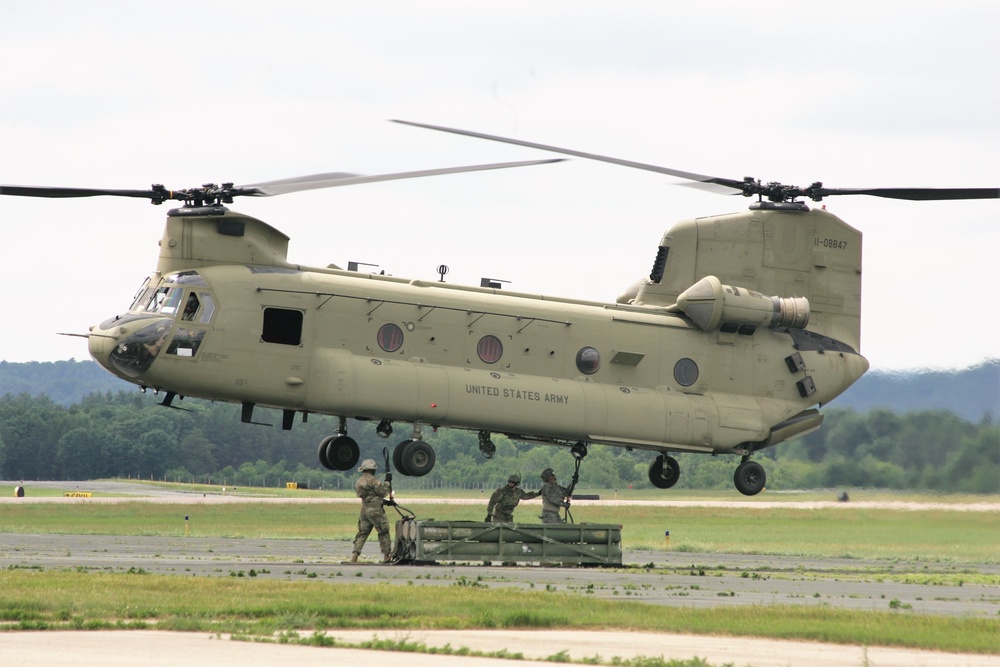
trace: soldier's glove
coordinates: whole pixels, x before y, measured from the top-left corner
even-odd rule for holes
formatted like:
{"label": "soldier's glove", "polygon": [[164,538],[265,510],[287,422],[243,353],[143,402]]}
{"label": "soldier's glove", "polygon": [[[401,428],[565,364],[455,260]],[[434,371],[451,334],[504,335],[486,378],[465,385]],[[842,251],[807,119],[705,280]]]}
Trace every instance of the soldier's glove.
{"label": "soldier's glove", "polygon": [[492,514],[489,514],[489,512],[486,516],[484,521],[487,522],[491,522],[492,520]]}
{"label": "soldier's glove", "polygon": [[570,501],[566,500],[568,501],[564,501],[563,506],[563,507],[568,508],[570,507]]}
{"label": "soldier's glove", "polygon": [[396,506],[396,503],[394,499],[384,499],[383,501],[383,505],[386,506]]}
{"label": "soldier's glove", "polygon": [[391,482],[392,480],[392,474],[391,472],[387,472],[384,478],[386,482]]}

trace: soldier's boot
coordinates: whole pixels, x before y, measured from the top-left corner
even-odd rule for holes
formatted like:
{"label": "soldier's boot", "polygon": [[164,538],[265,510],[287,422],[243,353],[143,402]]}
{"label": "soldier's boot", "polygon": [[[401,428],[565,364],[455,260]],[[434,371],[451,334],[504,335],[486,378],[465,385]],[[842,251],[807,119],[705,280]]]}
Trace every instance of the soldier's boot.
{"label": "soldier's boot", "polygon": [[350,562],[352,563],[356,563],[358,562],[359,554],[358,552],[352,552],[352,554]]}
{"label": "soldier's boot", "polygon": [[390,562],[391,558],[391,553],[386,553],[384,554],[383,555],[383,563],[387,563]]}

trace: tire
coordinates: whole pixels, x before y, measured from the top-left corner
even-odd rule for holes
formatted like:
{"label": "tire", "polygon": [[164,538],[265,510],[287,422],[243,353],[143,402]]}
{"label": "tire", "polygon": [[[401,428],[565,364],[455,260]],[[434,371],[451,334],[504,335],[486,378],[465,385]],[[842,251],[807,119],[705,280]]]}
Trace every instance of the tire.
{"label": "tire", "polygon": [[648,476],[651,483],[656,487],[662,489],[668,489],[675,485],[679,477],[680,472],[678,462],[672,457],[663,455],[659,455],[651,462],[648,472]]}
{"label": "tire", "polygon": [[407,475],[418,477],[428,474],[433,469],[436,458],[434,451],[431,446],[421,440],[412,440],[404,446],[400,458],[401,468]]}
{"label": "tire", "polygon": [[329,444],[326,449],[326,460],[332,470],[343,471],[349,470],[356,465],[360,457],[360,451],[359,446],[355,440],[345,435],[334,438]]}
{"label": "tire", "polygon": [[394,448],[392,456],[392,464],[396,471],[404,475],[409,476],[410,474],[404,466],[402,460],[402,456],[403,452],[408,445],[414,441],[410,440],[405,440],[401,442]]}
{"label": "tire", "polygon": [[317,453],[318,459],[322,467],[328,470],[337,470],[331,464],[327,457],[328,448],[330,444],[335,438],[337,436],[328,436],[320,442]]}
{"label": "tire", "polygon": [[766,480],[766,473],[763,467],[759,464],[753,461],[744,461],[737,469],[734,475],[734,483],[736,487],[743,495],[750,496],[758,494],[765,488]]}

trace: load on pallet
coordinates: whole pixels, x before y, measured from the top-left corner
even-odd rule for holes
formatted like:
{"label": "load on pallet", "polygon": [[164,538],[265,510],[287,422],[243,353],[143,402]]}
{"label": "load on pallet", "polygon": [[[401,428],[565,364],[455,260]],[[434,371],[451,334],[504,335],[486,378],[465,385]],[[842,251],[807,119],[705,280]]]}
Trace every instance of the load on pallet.
{"label": "load on pallet", "polygon": [[621,526],[609,524],[548,524],[492,523],[460,521],[414,520],[406,519],[396,522],[396,543],[392,561],[403,563],[431,563],[439,561],[484,561],[553,563],[575,565],[621,566],[622,562]]}

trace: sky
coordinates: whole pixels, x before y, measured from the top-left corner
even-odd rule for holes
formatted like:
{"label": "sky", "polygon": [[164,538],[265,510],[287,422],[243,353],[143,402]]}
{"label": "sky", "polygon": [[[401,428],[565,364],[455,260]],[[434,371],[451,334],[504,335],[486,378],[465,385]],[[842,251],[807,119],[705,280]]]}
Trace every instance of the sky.
{"label": "sky", "polygon": [[[826,2],[496,1],[260,2],[256,0],[154,3],[39,1],[0,8],[0,184],[139,189],[161,182],[172,190],[229,181],[241,184],[333,171],[373,174],[552,157],[549,153],[393,124],[393,118],[473,130],[716,176],[844,187],[1000,187],[999,5],[991,1]],[[478,285],[482,276],[510,282],[506,289],[608,302],[649,272],[662,232],[683,219],[743,210],[750,201],[681,187],[673,177],[575,158],[551,165],[371,184],[236,201],[232,208],[265,220],[290,236],[289,261],[318,266],[364,262],[397,276],[437,280],[436,266],[447,264],[449,282]],[[823,203],[864,235],[862,351],[876,371],[967,367],[1000,355],[995,292],[1000,200],[925,203],[842,196]],[[7,314],[0,332],[0,360],[15,362],[88,358],[85,339],[57,335],[78,332],[126,310],[142,280],[154,269],[167,206],[111,197],[65,200],[0,197],[0,294]]]}

